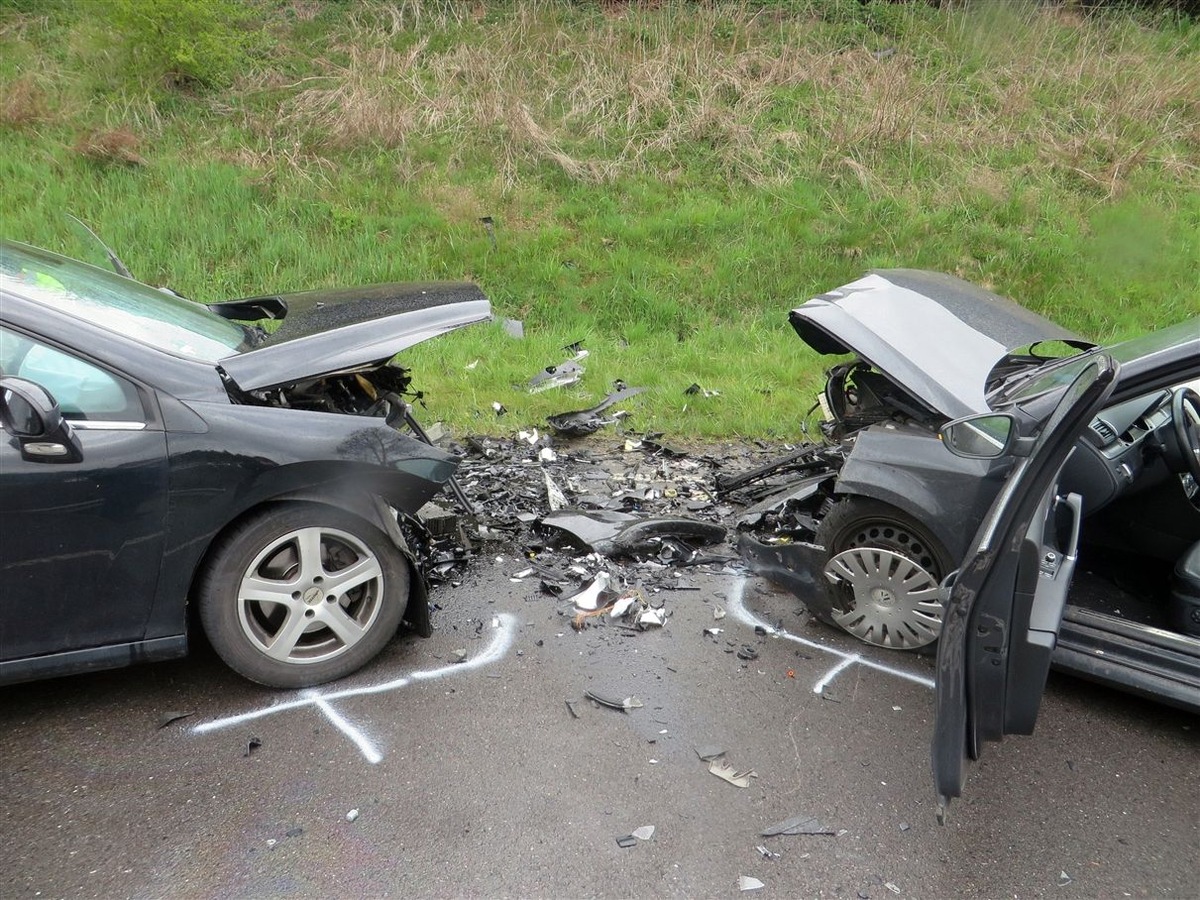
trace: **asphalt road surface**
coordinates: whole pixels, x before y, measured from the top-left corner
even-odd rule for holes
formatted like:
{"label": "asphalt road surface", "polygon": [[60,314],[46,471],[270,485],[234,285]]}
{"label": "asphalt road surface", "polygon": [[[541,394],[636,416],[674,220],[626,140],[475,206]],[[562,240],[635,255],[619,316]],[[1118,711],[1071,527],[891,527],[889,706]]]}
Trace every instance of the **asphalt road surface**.
{"label": "asphalt road surface", "polygon": [[[0,897],[737,896],[741,875],[765,885],[748,897],[1200,896],[1200,720],[1066,677],[1052,677],[1035,736],[989,746],[945,826],[937,826],[929,763],[933,695],[931,660],[867,648],[806,620],[794,597],[732,572],[683,571],[676,589],[655,594],[670,614],[665,627],[636,633],[610,623],[574,632],[566,603],[539,593],[535,582],[509,580],[520,560],[485,558],[463,586],[436,590],[438,632],[428,641],[404,635],[363,673],[310,693],[267,692],[231,674],[203,647],[186,661],[0,689]],[[714,744],[737,772],[754,771],[742,789],[711,774],[696,750]],[[797,815],[811,816],[834,834],[761,837],[764,827]],[[637,698],[642,705],[623,712],[593,704],[587,692],[613,699]],[[616,839],[649,824],[654,834],[624,849]]]}

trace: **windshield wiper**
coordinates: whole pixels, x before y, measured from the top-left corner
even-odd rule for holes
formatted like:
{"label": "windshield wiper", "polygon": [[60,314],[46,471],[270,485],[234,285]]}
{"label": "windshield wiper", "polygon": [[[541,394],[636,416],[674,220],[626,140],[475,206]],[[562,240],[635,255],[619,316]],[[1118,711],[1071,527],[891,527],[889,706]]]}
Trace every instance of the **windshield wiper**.
{"label": "windshield wiper", "polygon": [[129,270],[115,253],[100,239],[96,233],[81,220],[68,212],[67,216],[74,221],[88,233],[104,250],[110,263],[118,275],[134,280]]}

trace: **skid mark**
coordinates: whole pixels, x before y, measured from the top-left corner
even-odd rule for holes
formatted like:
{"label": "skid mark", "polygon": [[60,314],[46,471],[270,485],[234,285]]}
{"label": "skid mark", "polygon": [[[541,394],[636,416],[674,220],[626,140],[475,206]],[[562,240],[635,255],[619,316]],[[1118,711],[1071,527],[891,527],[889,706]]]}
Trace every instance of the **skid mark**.
{"label": "skid mark", "polygon": [[840,673],[854,665],[859,665],[930,688],[934,688],[934,681],[928,677],[864,657],[859,653],[850,653],[794,635],[784,630],[776,629],[750,612],[744,603],[744,593],[747,579],[741,576],[735,583],[733,592],[726,605],[728,613],[747,626],[762,628],[769,634],[800,644],[805,647],[837,657],[839,661],[822,675],[812,688],[814,693],[821,694],[837,677]]}
{"label": "skid mark", "polygon": [[336,690],[308,689],[302,691],[296,699],[272,703],[266,707],[202,723],[192,727],[191,733],[201,734],[224,729],[250,721],[300,708],[314,708],[323,714],[327,720],[351,741],[369,763],[376,764],[383,760],[383,755],[361,728],[349,720],[332,705],[335,701],[356,697],[386,693],[398,690],[418,681],[432,681],[491,665],[503,658],[511,646],[516,632],[516,618],[507,614],[500,614],[491,640],[483,651],[463,662],[427,670],[419,670],[402,677],[380,683]]}

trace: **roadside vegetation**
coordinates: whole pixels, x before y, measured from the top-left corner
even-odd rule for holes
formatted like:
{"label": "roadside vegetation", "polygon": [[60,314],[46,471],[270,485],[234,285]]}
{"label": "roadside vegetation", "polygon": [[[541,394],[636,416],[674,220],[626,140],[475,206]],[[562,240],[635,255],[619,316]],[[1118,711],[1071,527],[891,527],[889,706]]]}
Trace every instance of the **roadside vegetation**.
{"label": "roadside vegetation", "polygon": [[[114,247],[137,277],[204,301],[268,292],[395,280],[470,279],[482,285],[500,316],[524,320],[524,341],[483,326],[414,349],[405,355],[435,417],[461,432],[502,432],[540,424],[547,414],[591,406],[619,379],[651,389],[628,403],[630,427],[688,437],[796,438],[829,361],[807,351],[786,323],[787,310],[876,266],[946,270],[1005,294],[1095,340],[1111,341],[1200,313],[1200,23],[1173,14],[1121,11],[1085,13],[1073,3],[974,2],[949,7],[842,0],[685,3],[245,0],[0,0],[0,230],[2,236],[97,260],[64,215],[77,215]],[[592,353],[580,386],[529,396],[523,384],[578,340]],[[694,382],[720,396],[685,395]]]}

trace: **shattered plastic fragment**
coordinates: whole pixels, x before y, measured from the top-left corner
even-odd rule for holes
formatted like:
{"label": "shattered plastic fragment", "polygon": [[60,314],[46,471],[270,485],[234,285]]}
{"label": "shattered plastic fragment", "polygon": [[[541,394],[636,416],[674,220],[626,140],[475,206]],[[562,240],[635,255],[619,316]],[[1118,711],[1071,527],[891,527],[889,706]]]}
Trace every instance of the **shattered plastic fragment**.
{"label": "shattered plastic fragment", "polygon": [[354,822],[360,816],[359,809],[355,808],[348,811],[345,817],[347,822]]}
{"label": "shattered plastic fragment", "polygon": [[709,767],[710,773],[739,788],[747,788],[750,784],[750,778],[757,777],[757,772],[751,771],[739,772],[726,761],[719,758],[711,761]]}
{"label": "shattered plastic fragment", "polygon": [[574,705],[576,701],[572,699],[566,699],[564,702],[572,718],[576,719],[580,718],[578,713]]}
{"label": "shattered plastic fragment", "polygon": [[637,595],[630,595],[616,599],[609,613],[610,617],[615,619],[623,617],[638,600]]}
{"label": "shattered plastic fragment", "polygon": [[1073,877],[1068,874],[1065,870],[1061,870],[1058,882],[1058,886],[1062,887],[1068,885],[1073,882]]}
{"label": "shattered plastic fragment", "polygon": [[833,835],[834,831],[821,824],[816,817],[802,815],[798,815],[770,826],[761,832],[761,836],[792,835]]}
{"label": "shattered plastic fragment", "polygon": [[724,755],[725,751],[720,745],[702,745],[694,749],[701,761],[709,762],[719,757]]}
{"label": "shattered plastic fragment", "polygon": [[723,608],[719,606],[715,606],[713,612],[713,616],[714,620],[721,620],[726,616],[726,612]]}
{"label": "shattered plastic fragment", "polygon": [[508,319],[504,319],[502,323],[503,329],[510,337],[517,339],[524,339],[524,329],[523,322],[519,320]]}
{"label": "shattered plastic fragment", "polygon": [[738,879],[738,887],[739,891],[750,891],[762,889],[765,885],[765,883],[754,877],[742,875]]}
{"label": "shattered plastic fragment", "polygon": [[507,410],[502,404],[497,401],[492,402],[492,407],[498,417],[501,417],[506,414]]}
{"label": "shattered plastic fragment", "polygon": [[590,409],[566,412],[553,415],[547,418],[547,422],[555,432],[569,436],[582,436],[591,434],[622,417],[620,413],[606,419],[599,414],[615,404],[635,395],[642,393],[645,388],[622,388],[610,394],[600,403]]}
{"label": "shattered plastic fragment", "polygon": [[245,757],[250,757],[255,750],[259,749],[262,745],[262,741],[257,737],[252,737],[247,741],[246,750],[243,755]]}
{"label": "shattered plastic fragment", "polygon": [[647,825],[637,828],[632,832],[632,836],[643,841],[648,841],[653,835],[655,831],[655,826],[651,825]]}
{"label": "shattered plastic fragment", "polygon": [[570,598],[578,609],[588,611],[597,609],[600,605],[599,598],[602,593],[608,589],[611,579],[609,572],[598,572],[591,584],[586,588]]}
{"label": "shattered plastic fragment", "polygon": [[157,726],[160,730],[175,722],[189,717],[193,715],[191,711],[186,712],[182,711],[170,711],[161,715]]}
{"label": "shattered plastic fragment", "polygon": [[636,846],[638,840],[631,834],[617,837],[616,841],[619,847],[626,849]]}
{"label": "shattered plastic fragment", "polygon": [[885,882],[884,887],[890,891],[895,894],[900,894],[901,890],[898,885],[892,882]]}
{"label": "shattered plastic fragment", "polygon": [[711,628],[704,629],[704,634],[714,638],[723,633],[724,629],[715,627]]}
{"label": "shattered plastic fragment", "polygon": [[529,383],[529,393],[537,393],[554,388],[576,384],[581,378],[585,370],[580,362],[588,357],[588,351],[579,348],[573,358],[556,365],[548,366],[532,378]]}
{"label": "shattered plastic fragment", "polygon": [[543,462],[555,462],[558,458],[557,454],[551,447],[542,447],[539,452],[539,459]]}
{"label": "shattered plastic fragment", "polygon": [[644,707],[642,701],[634,696],[627,697],[621,700],[601,696],[589,690],[585,692],[585,696],[597,703],[606,707],[626,712],[632,709]]}
{"label": "shattered plastic fragment", "polygon": [[644,608],[635,615],[634,624],[639,628],[644,629],[650,627],[660,627],[664,625],[666,616],[665,610],[661,609]]}
{"label": "shattered plastic fragment", "polygon": [[761,845],[754,847],[765,859],[776,859],[780,858],[781,854],[771,851],[767,848]]}
{"label": "shattered plastic fragment", "polygon": [[552,511],[558,511],[564,508],[567,504],[565,496],[562,490],[553,480],[548,471],[543,471],[546,488],[548,505]]}

